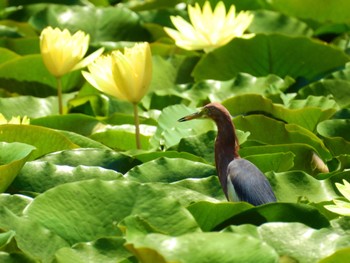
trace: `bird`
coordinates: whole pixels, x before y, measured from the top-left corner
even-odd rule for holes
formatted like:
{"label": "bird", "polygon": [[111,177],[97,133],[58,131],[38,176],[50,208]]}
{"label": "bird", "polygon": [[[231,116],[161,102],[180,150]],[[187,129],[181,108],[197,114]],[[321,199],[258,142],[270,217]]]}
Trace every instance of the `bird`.
{"label": "bird", "polygon": [[210,118],[215,122],[218,130],[215,142],[215,164],[220,183],[224,193],[228,201],[238,202],[241,201],[247,202],[255,206],[276,202],[276,197],[268,180],[264,174],[251,162],[243,158],[241,158],[238,152],[239,148],[239,144],[234,125],[229,112],[223,105],[217,102],[211,102],[203,107],[200,111],[194,113],[181,118],[177,121],[181,122],[203,118]]}

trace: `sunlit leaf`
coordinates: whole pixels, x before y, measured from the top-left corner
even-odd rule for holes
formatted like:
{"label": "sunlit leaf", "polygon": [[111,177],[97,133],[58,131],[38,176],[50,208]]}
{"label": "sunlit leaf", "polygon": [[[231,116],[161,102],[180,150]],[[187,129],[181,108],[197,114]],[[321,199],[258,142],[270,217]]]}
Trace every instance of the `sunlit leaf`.
{"label": "sunlit leaf", "polygon": [[[207,54],[202,58],[193,71],[193,75],[196,80],[210,79],[223,80],[228,80],[240,72],[244,72],[258,77],[273,74],[283,77],[290,76],[294,78],[300,77],[308,80],[312,80],[325,72],[337,69],[349,61],[349,57],[341,51],[331,46],[328,46],[321,42],[304,37],[292,37],[274,34],[269,35],[257,35],[251,39],[234,39],[230,43]],[[318,60],[322,56],[322,61]]]}
{"label": "sunlit leaf", "polygon": [[14,142],[12,143],[0,142],[0,192],[4,192],[7,188],[12,182],[20,171],[32,153],[35,149],[35,147],[27,144]]}
{"label": "sunlit leaf", "polygon": [[[152,234],[132,240],[128,240],[126,247],[131,251],[136,254],[139,260],[146,263],[156,262],[149,256],[155,253],[164,257],[166,261],[157,261],[160,262],[182,262],[186,263],[199,262],[206,262],[209,258],[211,262],[220,262],[224,263],[235,262],[252,262],[258,258],[260,262],[273,262],[277,261],[278,257],[277,253],[270,247],[254,238],[249,237],[237,234],[233,235],[229,233],[191,233],[177,237],[173,237],[157,234]],[[227,251],[234,251],[234,253],[227,253]]]}
{"label": "sunlit leaf", "polygon": [[311,131],[314,131],[318,123],[329,118],[336,112],[337,108],[332,108],[324,109],[316,107],[306,107],[295,109],[290,109],[279,104],[275,104],[270,100],[263,97],[263,96],[251,94],[245,94],[247,95],[236,96],[224,101],[223,104],[230,112],[234,116],[241,114],[249,114],[258,112],[268,116],[270,116],[283,121],[287,123],[293,123],[298,125]]}
{"label": "sunlit leaf", "polygon": [[96,240],[92,242],[80,243],[75,244],[72,248],[65,247],[57,251],[55,255],[55,262],[60,263],[80,263],[92,261],[97,262],[111,263],[120,262],[131,256],[132,254],[124,248],[125,239],[118,237],[104,237]]}
{"label": "sunlit leaf", "polygon": [[102,168],[112,169],[121,173],[125,173],[129,170],[136,165],[140,164],[141,162],[127,155],[110,150],[106,149],[92,149],[86,148],[82,149],[68,150],[55,153],[49,154],[41,158],[40,157],[40,161],[46,161],[52,164],[61,165],[66,165],[75,167],[80,165],[91,166],[98,166]]}
{"label": "sunlit leaf", "polygon": [[[160,231],[164,233],[168,233],[172,235],[179,235],[188,232],[196,231],[198,227],[188,211],[172,198],[167,197],[167,193],[163,190],[160,185],[148,185],[123,181],[112,181],[89,180],[72,183],[69,183],[58,186],[47,191],[34,199],[25,211],[27,217],[38,222],[63,238],[71,244],[93,240],[103,236],[117,236],[121,234],[117,226],[121,220],[130,215],[136,214],[148,221]],[[77,222],[84,222],[84,224],[77,224]]]}
{"label": "sunlit leaf", "polygon": [[264,116],[258,115],[252,115],[248,116],[241,116],[234,118],[234,122],[237,128],[241,130],[250,132],[249,140],[253,140],[262,144],[271,144],[273,145],[290,143],[291,144],[298,143],[307,144],[313,148],[320,156],[323,159],[327,160],[331,157],[330,153],[322,141],[316,135],[309,131],[297,125],[293,124],[286,124],[280,121],[275,120]]}
{"label": "sunlit leaf", "polygon": [[91,42],[96,44],[99,43],[113,41],[136,41],[145,40],[149,34],[140,25],[140,20],[137,14],[126,8],[120,6],[112,7],[100,8],[88,6],[75,6],[51,5],[31,18],[31,23],[36,28],[40,30],[49,25],[56,27],[66,28],[72,31],[79,29],[87,33],[91,36]]}
{"label": "sunlit leaf", "polygon": [[19,125],[7,124],[0,126],[0,140],[8,142],[19,142],[29,144],[35,146],[36,149],[30,157],[31,160],[35,159],[45,154],[62,150],[69,149],[73,149],[79,147],[74,144],[64,136],[53,130],[47,128],[31,125]]}
{"label": "sunlit leaf", "polygon": [[189,178],[202,178],[210,176],[216,174],[216,170],[212,165],[204,164],[199,162],[195,162],[183,159],[173,158],[161,158],[151,161],[135,167],[128,172],[125,176],[128,178],[136,180],[140,182],[173,182]]}
{"label": "sunlit leaf", "polygon": [[55,165],[49,162],[37,161],[33,161],[27,163],[11,186],[12,190],[16,190],[41,193],[58,185],[70,182],[80,181],[90,179],[113,180],[122,178],[122,175],[112,170],[89,166],[81,166],[73,167],[64,165]]}
{"label": "sunlit leaf", "polygon": [[238,234],[246,234],[253,237],[258,238],[266,242],[270,246],[274,248],[280,256],[290,257],[291,261],[285,261],[288,262],[317,262],[324,257],[328,256],[338,249],[348,247],[349,245],[349,235],[331,228],[314,229],[299,223],[283,223],[278,222],[274,223],[269,223],[256,227],[250,225],[234,226],[230,226],[228,230]]}

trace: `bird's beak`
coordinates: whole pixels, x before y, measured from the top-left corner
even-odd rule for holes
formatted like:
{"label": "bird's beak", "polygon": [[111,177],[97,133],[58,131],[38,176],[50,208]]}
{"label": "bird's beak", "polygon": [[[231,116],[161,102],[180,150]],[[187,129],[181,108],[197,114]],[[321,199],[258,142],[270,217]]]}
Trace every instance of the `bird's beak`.
{"label": "bird's beak", "polygon": [[203,116],[203,112],[201,111],[197,112],[194,113],[183,117],[178,120],[180,122],[182,122],[194,119],[201,118]]}

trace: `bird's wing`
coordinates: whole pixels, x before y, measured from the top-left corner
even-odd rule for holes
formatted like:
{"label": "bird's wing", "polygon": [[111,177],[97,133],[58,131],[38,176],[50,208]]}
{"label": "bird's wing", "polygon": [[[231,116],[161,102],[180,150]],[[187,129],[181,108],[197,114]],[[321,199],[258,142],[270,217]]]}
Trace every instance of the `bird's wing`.
{"label": "bird's wing", "polygon": [[228,183],[232,183],[235,193],[239,200],[248,202],[254,205],[260,205],[265,203],[274,202],[277,200],[272,190],[271,186],[269,182],[263,173],[252,163],[247,160],[243,159],[235,159],[229,163],[227,173]]}

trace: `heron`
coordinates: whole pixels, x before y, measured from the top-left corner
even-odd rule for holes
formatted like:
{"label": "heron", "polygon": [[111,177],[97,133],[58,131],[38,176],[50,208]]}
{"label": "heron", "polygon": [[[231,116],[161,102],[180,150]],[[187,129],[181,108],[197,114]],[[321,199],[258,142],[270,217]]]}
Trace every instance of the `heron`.
{"label": "heron", "polygon": [[268,180],[264,174],[251,162],[243,158],[241,158],[238,152],[239,148],[239,144],[234,125],[229,112],[224,106],[217,102],[213,102],[206,105],[199,111],[179,119],[178,121],[181,122],[202,118],[210,118],[215,122],[218,130],[215,142],[215,164],[220,183],[227,200],[236,202],[239,201],[244,201],[256,206],[267,203],[276,202],[276,197]]}

